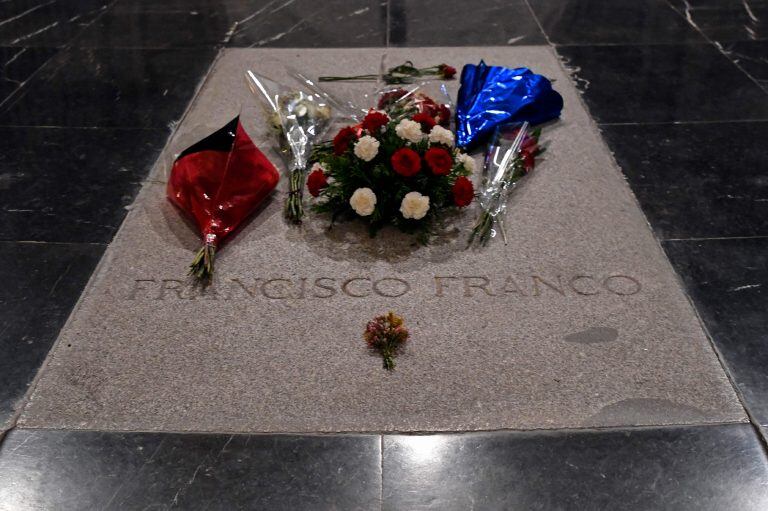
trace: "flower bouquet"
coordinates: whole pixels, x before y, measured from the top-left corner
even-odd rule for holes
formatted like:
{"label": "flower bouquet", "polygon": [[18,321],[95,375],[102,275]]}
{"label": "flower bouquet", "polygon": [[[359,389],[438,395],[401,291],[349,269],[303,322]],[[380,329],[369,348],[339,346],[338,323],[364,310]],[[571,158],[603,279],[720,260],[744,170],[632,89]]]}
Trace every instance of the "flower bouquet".
{"label": "flower bouquet", "polygon": [[477,65],[468,64],[463,67],[460,80],[461,84],[458,94],[456,112],[456,129],[458,146],[462,148],[474,147],[494,132],[497,126],[526,121],[533,125],[540,124],[558,118],[563,107],[563,99],[552,87],[551,81],[525,67],[515,68],[508,68],[500,66],[488,66],[482,61]]}
{"label": "flower bouquet", "polygon": [[438,65],[421,68],[416,68],[412,61],[407,61],[402,64],[388,69],[386,73],[357,75],[351,76],[323,76],[319,77],[319,81],[323,82],[338,81],[381,80],[387,84],[398,84],[411,83],[419,78],[428,77],[434,77],[439,79],[448,80],[453,79],[457,71],[455,68],[444,63]]}
{"label": "flower bouquet", "polygon": [[268,122],[278,138],[281,152],[288,162],[289,188],[284,210],[286,219],[293,223],[301,223],[304,214],[302,195],[306,170],[313,144],[326,132],[331,123],[331,108],[324,99],[318,95],[308,94],[299,90],[290,90],[269,79],[257,75],[251,71],[247,71],[246,76],[251,91],[262,100],[267,112]]}
{"label": "flower bouquet", "polygon": [[313,208],[318,212],[331,214],[333,220],[342,215],[356,217],[368,224],[371,236],[388,223],[405,232],[418,234],[420,241],[426,242],[433,231],[433,227],[446,210],[466,207],[474,198],[473,184],[467,177],[474,171],[474,162],[471,157],[454,149],[454,134],[439,124],[440,118],[410,107],[405,109],[384,111],[370,110],[360,125],[343,127],[336,135],[331,143],[317,147],[313,156],[315,161],[307,182],[310,194],[318,199]]}
{"label": "flower bouquet", "polygon": [[390,311],[388,314],[376,317],[367,324],[364,334],[364,338],[369,348],[380,353],[383,359],[383,368],[390,371],[395,368],[395,363],[394,359],[401,350],[403,345],[408,339],[409,333],[404,324],[403,318]]}
{"label": "flower bouquet", "polygon": [[202,283],[209,283],[213,275],[215,253],[220,244],[238,228],[259,206],[277,185],[279,174],[273,165],[254,144],[236,117],[226,125],[183,151],[174,161],[167,185],[167,198],[195,223],[204,242],[190,266],[189,274]]}
{"label": "flower bouquet", "polygon": [[469,238],[469,244],[476,242],[485,245],[489,239],[497,235],[497,223],[505,244],[508,244],[503,220],[505,215],[508,195],[518,184],[520,180],[531,172],[535,168],[536,158],[545,150],[539,145],[540,129],[530,131],[528,122],[509,125],[504,125],[496,128],[486,156],[483,181],[479,195],[479,201],[482,212]]}

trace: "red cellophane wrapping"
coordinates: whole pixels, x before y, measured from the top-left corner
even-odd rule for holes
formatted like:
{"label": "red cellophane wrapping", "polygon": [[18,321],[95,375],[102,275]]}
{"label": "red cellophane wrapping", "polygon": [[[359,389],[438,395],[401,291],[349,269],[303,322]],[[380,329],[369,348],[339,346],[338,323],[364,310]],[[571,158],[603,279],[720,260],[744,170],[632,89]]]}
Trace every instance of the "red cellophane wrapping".
{"label": "red cellophane wrapping", "polygon": [[204,243],[190,267],[190,274],[202,281],[208,281],[212,275],[214,254],[221,243],[245,220],[252,214],[276,186],[279,180],[279,174],[276,168],[254,144],[236,117],[225,126],[182,152],[174,162],[167,187],[167,197],[196,223]]}

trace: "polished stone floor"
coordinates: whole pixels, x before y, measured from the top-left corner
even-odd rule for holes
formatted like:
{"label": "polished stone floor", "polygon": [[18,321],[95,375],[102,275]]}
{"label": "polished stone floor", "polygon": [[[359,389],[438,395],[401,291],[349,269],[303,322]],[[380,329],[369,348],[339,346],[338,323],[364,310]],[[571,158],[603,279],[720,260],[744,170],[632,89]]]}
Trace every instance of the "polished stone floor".
{"label": "polished stone floor", "polygon": [[[0,291],[0,427],[5,433],[0,448],[0,510],[101,509],[631,509],[768,509],[768,467],[762,430],[768,423],[768,259],[768,154],[761,149],[768,130],[766,0],[646,0],[611,2],[594,0],[384,1],[240,0],[8,0],[0,4],[0,273],[5,284]],[[519,45],[551,45],[560,56],[706,328],[722,366],[749,415],[751,423],[532,432],[503,431],[449,435],[248,435],[86,431],[17,428],[18,416],[54,341],[150,170],[221,47],[371,47]]]}

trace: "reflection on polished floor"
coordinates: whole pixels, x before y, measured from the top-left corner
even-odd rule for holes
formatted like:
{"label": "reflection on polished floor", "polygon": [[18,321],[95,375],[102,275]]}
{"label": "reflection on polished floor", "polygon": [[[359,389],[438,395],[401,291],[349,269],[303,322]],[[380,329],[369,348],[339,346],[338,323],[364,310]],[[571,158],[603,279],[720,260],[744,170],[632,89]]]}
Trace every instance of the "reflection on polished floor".
{"label": "reflection on polished floor", "polygon": [[[768,154],[761,148],[768,132],[768,3],[765,0],[489,0],[480,2],[381,0],[90,0],[0,1],[0,511],[126,509],[631,509],[768,510],[768,461],[763,428],[768,425]],[[553,428],[529,425],[491,430],[475,424],[465,428],[347,428],[302,429],[301,434],[256,433],[250,422],[221,415],[201,426],[206,410],[184,408],[183,398],[144,392],[144,405],[131,416],[131,399],[139,394],[138,376],[163,354],[116,347],[94,335],[95,321],[78,330],[70,322],[55,349],[53,346],[92,275],[101,276],[115,259],[107,249],[223,48],[379,48],[401,56],[409,47],[494,47],[493,52],[521,55],[554,49],[565,73],[560,85],[575,88],[668,260],[659,259],[699,319],[708,370],[695,386],[669,389],[669,395],[686,394],[699,404],[688,409],[652,393],[674,382],[693,382],[702,363],[691,363],[690,352],[673,350],[674,341],[650,345],[667,372],[630,385],[647,385],[649,399],[576,427],[565,405]],[[109,391],[108,406],[86,410],[52,398],[84,383],[100,381],[96,391]],[[69,360],[68,343],[76,346],[88,335],[88,349],[73,357],[105,361],[105,380]],[[228,413],[228,396],[205,395],[209,408]],[[684,328],[657,311],[660,332]],[[576,355],[596,348],[579,337],[568,347]],[[134,376],[130,394],[122,394],[125,380]],[[528,381],[539,386],[548,374],[537,374]],[[664,357],[688,353],[684,362]],[[87,401],[94,388],[81,385]]]}

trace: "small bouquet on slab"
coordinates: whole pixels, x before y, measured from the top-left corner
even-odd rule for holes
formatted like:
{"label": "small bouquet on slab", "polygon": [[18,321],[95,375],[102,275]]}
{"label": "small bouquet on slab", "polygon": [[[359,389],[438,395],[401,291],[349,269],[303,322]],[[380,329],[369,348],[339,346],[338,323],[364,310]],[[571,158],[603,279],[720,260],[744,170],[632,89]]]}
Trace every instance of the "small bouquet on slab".
{"label": "small bouquet on slab", "polygon": [[277,185],[280,176],[273,165],[253,143],[236,117],[225,126],[185,150],[175,159],[167,185],[167,198],[196,223],[204,243],[190,266],[189,274],[202,283],[209,283],[214,271],[214,260],[217,248],[230,235],[252,214]]}
{"label": "small bouquet on slab", "polygon": [[367,223],[372,236],[385,225],[394,225],[403,232],[417,234],[420,242],[426,243],[433,232],[433,228],[447,210],[467,207],[474,198],[474,188],[468,176],[474,171],[474,159],[454,149],[454,133],[437,123],[440,119],[416,108],[400,111],[395,119],[384,111],[371,109],[358,126],[346,126],[338,132],[331,143],[316,147],[313,157],[314,164],[307,183],[310,194],[317,199],[313,210],[331,215],[331,222],[341,215],[359,219]]}
{"label": "small bouquet on slab", "polygon": [[484,168],[484,177],[479,194],[479,202],[482,212],[469,238],[469,245],[476,243],[484,245],[500,231],[506,245],[507,243],[504,221],[508,196],[522,178],[529,174],[535,167],[536,159],[544,150],[539,144],[540,129],[530,131],[528,122],[498,126],[492,137],[486,157]]}
{"label": "small bouquet on slab", "polygon": [[409,333],[404,324],[403,318],[390,311],[388,314],[376,317],[367,324],[364,334],[364,338],[367,344],[370,349],[378,352],[382,356],[384,369],[391,371],[395,366],[395,358],[409,337]]}
{"label": "small bouquet on slab", "polygon": [[318,80],[322,82],[339,81],[360,81],[381,80],[387,84],[401,84],[412,83],[418,79],[427,77],[431,77],[446,80],[454,79],[457,69],[444,63],[432,66],[422,68],[418,68],[409,60],[400,65],[389,68],[386,72],[379,73],[348,76],[321,76]]}
{"label": "small bouquet on slab", "polygon": [[332,110],[326,100],[321,96],[287,88],[268,78],[260,76],[249,70],[246,76],[250,89],[261,101],[267,112],[268,123],[273,129],[279,141],[281,152],[285,157],[288,164],[289,188],[284,210],[286,219],[291,223],[301,224],[304,214],[302,195],[306,171],[313,144],[323,136],[332,123]]}

